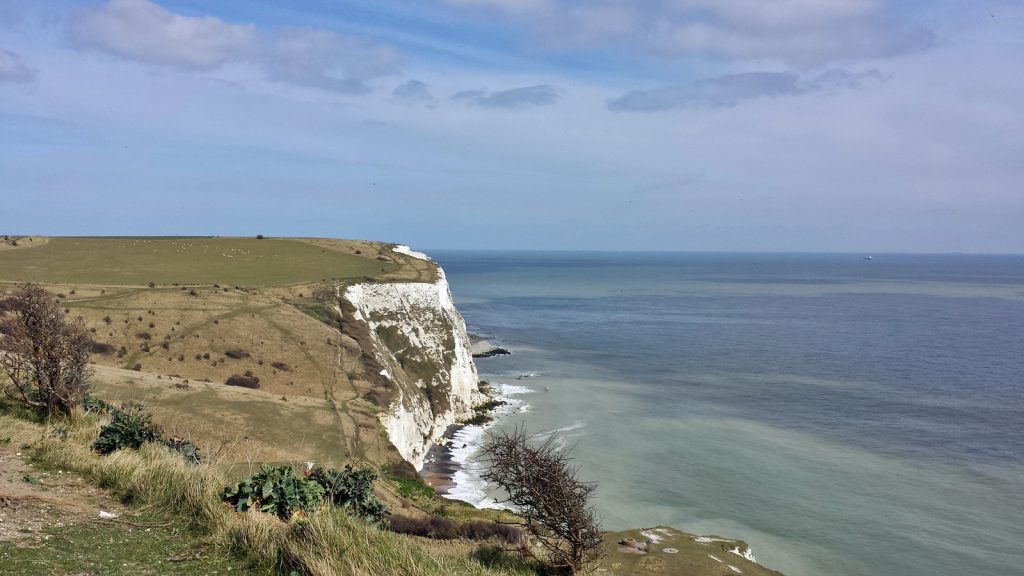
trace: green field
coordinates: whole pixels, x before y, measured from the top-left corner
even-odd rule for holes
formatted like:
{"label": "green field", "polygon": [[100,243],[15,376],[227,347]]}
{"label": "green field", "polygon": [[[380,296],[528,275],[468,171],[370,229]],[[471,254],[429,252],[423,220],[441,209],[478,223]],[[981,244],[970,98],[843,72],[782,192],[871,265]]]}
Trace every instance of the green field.
{"label": "green field", "polygon": [[0,251],[0,281],[58,284],[124,285],[168,284],[270,286],[315,282],[327,278],[356,278],[376,275],[399,268],[397,263],[379,261],[370,256],[362,256],[291,239],[203,238],[51,238],[44,245]]}

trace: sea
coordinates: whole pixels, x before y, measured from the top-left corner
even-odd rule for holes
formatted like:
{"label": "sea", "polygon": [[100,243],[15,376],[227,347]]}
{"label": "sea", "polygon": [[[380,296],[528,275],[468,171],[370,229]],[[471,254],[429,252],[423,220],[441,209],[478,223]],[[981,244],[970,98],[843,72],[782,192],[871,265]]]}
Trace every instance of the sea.
{"label": "sea", "polygon": [[599,483],[594,503],[606,530],[667,525],[700,535],[718,535],[748,541],[759,563],[792,576],[948,576],[1024,574],[1024,256],[942,255],[770,254],[433,251],[431,255],[446,271],[457,304],[471,330],[512,351],[511,355],[477,360],[482,378],[496,385],[509,402],[488,430],[470,426],[457,433],[455,457],[462,465],[450,496],[492,507],[500,495],[480,481],[479,447],[488,434],[523,426],[540,441],[550,435],[574,457],[581,478]]}

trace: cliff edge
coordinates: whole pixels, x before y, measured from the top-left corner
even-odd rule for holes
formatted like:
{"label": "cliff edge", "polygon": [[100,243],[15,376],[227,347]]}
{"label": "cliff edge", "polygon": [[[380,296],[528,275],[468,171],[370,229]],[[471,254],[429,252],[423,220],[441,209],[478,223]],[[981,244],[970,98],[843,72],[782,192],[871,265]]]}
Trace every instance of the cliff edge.
{"label": "cliff edge", "polygon": [[[368,347],[376,364],[371,370],[378,376],[377,383],[387,392],[374,398],[386,409],[380,415],[381,422],[401,456],[418,470],[422,469],[424,457],[431,446],[456,421],[471,416],[473,406],[484,398],[478,387],[479,381],[464,320],[455,307],[444,272],[438,265],[434,282],[415,282],[361,283],[349,285],[341,292],[342,306],[341,313],[349,320],[364,323],[367,328],[361,343],[365,352]],[[394,252],[427,261],[428,257],[400,245],[393,247]]]}

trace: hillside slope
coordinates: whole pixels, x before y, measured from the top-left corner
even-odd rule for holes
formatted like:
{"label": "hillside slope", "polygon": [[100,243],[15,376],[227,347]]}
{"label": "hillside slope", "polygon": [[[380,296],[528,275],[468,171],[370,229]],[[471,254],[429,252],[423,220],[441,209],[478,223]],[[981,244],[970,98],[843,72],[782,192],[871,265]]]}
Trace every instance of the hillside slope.
{"label": "hillside slope", "polygon": [[[260,449],[260,460],[367,461],[379,464],[413,461],[445,427],[468,410],[477,386],[475,371],[460,347],[457,354],[450,342],[467,337],[435,264],[384,243],[321,239],[168,238],[34,238],[0,252],[0,291],[28,281],[37,282],[58,295],[69,314],[82,316],[95,337],[96,389],[114,400],[143,399],[175,432],[214,447],[232,445],[241,439],[275,438]],[[388,290],[396,307],[378,306],[373,316],[388,315],[388,327],[365,323],[350,303],[337,297],[350,289],[370,293]],[[392,340],[380,336],[390,330],[420,337],[398,349]],[[258,387],[259,395],[224,385],[234,375],[247,377],[242,382]],[[426,323],[423,316],[433,305],[441,322]],[[240,423],[247,418],[261,425],[249,435]],[[401,452],[391,443],[389,432],[400,433]],[[252,459],[232,450],[237,463]],[[241,395],[246,400],[233,403],[228,399]],[[134,371],[134,375],[107,368]]]}

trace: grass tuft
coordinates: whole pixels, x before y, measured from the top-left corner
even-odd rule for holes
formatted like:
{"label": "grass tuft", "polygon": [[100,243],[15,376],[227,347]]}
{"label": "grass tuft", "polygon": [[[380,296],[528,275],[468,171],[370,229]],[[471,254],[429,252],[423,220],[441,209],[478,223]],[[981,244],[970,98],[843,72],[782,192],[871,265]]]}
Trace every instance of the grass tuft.
{"label": "grass tuft", "polygon": [[138,450],[119,450],[107,456],[99,456],[88,447],[97,438],[101,422],[94,414],[81,415],[71,424],[65,439],[48,436],[43,426],[0,415],[0,435],[17,440],[33,441],[32,460],[44,467],[72,470],[110,491],[125,502],[149,506],[185,519],[192,530],[245,563],[252,572],[320,576],[343,574],[358,576],[447,576],[454,574],[473,576],[523,576],[537,573],[535,566],[521,561],[494,564],[480,551],[481,545],[463,541],[433,542],[389,532],[355,519],[339,508],[328,505],[309,515],[297,514],[289,523],[259,512],[236,513],[219,496],[228,480],[209,464],[189,465],[177,454],[160,444],[146,444]]}

